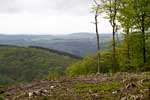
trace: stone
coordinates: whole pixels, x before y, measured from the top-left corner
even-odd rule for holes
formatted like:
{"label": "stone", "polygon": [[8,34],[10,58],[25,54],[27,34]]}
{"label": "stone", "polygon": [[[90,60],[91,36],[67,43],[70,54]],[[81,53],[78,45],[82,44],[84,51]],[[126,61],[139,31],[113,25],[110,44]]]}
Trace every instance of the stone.
{"label": "stone", "polygon": [[29,92],[28,95],[30,97],[34,96],[33,95],[33,92]]}

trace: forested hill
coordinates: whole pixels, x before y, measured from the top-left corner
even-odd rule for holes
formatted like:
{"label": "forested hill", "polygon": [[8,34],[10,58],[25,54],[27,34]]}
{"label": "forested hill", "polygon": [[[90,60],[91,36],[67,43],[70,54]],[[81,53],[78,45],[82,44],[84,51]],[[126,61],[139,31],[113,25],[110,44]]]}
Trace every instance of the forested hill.
{"label": "forested hill", "polygon": [[47,50],[35,48],[27,47],[8,46],[1,45],[0,48],[0,85],[13,84],[13,83],[22,82],[29,82],[33,80],[36,80],[45,78],[48,74],[48,73],[52,71],[56,71],[62,73],[63,73],[66,68],[66,67],[75,62],[78,61],[77,57],[71,56],[68,54],[61,54],[56,52],[52,52]]}
{"label": "forested hill", "polygon": [[53,49],[47,48],[36,46],[28,46],[29,48],[33,48],[45,50],[49,51],[53,53],[56,53],[60,55],[64,55],[67,56],[78,59],[82,59],[82,57],[77,56],[66,52],[60,51]]}

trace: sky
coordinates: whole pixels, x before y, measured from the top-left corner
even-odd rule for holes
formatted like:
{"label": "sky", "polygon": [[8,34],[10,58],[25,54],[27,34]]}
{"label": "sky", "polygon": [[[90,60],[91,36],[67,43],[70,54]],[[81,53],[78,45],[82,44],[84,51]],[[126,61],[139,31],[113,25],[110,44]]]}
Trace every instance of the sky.
{"label": "sky", "polygon": [[[91,23],[94,22],[94,15],[91,11],[91,8],[93,4],[93,0],[0,0],[0,33],[3,34],[57,34],[64,34],[80,32],[95,32],[95,28],[94,24]],[[108,21],[102,17],[100,17],[99,20],[99,32],[102,33],[110,33],[111,31],[111,27]]]}

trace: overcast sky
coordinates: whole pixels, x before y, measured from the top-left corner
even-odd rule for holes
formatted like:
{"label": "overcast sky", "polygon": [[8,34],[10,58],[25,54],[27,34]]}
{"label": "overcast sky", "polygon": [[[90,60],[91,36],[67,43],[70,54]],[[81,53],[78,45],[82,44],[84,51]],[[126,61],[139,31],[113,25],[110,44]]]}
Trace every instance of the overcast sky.
{"label": "overcast sky", "polygon": [[[91,8],[93,4],[93,0],[0,0],[0,33],[11,34],[64,34],[78,32],[95,32],[95,29],[94,24],[90,23],[94,21],[93,13],[92,15],[91,11]],[[111,32],[111,28],[108,21],[100,17],[99,22],[100,32],[103,33],[107,33]]]}

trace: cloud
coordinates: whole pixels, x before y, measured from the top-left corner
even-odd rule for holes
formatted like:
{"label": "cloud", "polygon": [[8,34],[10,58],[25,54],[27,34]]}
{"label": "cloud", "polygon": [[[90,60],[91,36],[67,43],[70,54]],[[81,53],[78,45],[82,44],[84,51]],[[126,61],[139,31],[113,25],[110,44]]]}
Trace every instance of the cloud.
{"label": "cloud", "polygon": [[[69,33],[80,32],[95,32],[95,26],[91,23],[94,19],[93,15],[90,13],[92,4],[93,4],[93,0],[0,0],[0,33],[17,34],[32,34],[36,33],[59,34]],[[105,33],[103,32],[107,33],[110,32],[111,28],[107,20],[101,19],[100,18],[100,22],[99,26],[100,32]]]}
{"label": "cloud", "polygon": [[[93,16],[73,16],[59,15],[61,16],[53,15],[48,16],[42,15],[35,15],[23,13],[21,14],[12,15],[11,17],[7,15],[0,16],[0,33],[17,34],[38,34],[42,33],[47,34],[65,34],[79,32],[95,32],[95,25],[91,23],[94,19]],[[111,30],[110,26],[107,20],[101,19],[100,18],[99,31],[102,33],[109,33]]]}
{"label": "cloud", "polygon": [[50,14],[55,11],[56,13],[61,14],[71,14],[82,15],[89,14],[91,5],[92,5],[92,0],[0,0],[0,13],[18,13],[22,12],[37,13],[48,13]]}

